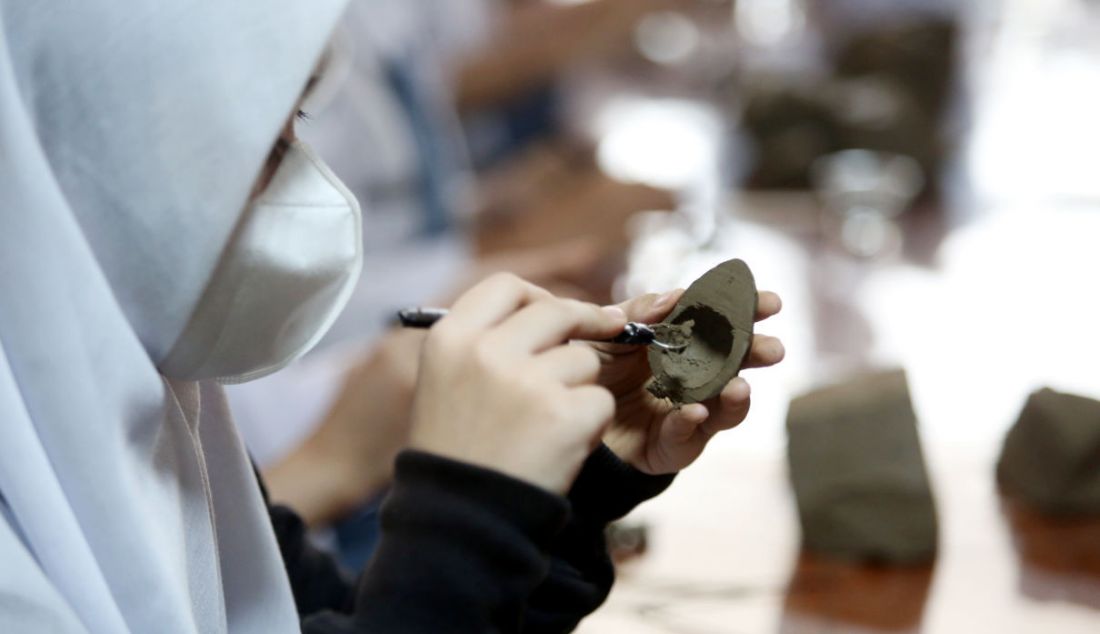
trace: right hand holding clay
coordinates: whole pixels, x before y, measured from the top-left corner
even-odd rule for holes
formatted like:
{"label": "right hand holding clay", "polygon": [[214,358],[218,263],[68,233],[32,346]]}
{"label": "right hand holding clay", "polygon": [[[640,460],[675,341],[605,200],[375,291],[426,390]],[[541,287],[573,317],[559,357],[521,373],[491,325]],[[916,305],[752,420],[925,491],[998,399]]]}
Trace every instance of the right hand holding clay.
{"label": "right hand holding clay", "polygon": [[614,415],[615,401],[608,390],[595,384],[600,366],[596,353],[588,346],[568,345],[568,339],[605,339],[620,333],[628,320],[621,309],[557,298],[544,290],[509,274],[495,274],[457,299],[448,316],[432,327],[423,349],[413,409],[411,447],[495,470],[556,492],[564,493]]}

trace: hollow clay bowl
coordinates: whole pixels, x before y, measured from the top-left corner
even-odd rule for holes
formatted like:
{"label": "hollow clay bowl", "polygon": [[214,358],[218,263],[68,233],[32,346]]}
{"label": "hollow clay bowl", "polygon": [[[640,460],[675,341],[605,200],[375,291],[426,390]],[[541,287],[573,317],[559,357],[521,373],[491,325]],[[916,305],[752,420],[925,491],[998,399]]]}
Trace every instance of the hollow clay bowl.
{"label": "hollow clay bowl", "polygon": [[686,348],[678,351],[667,351],[650,346],[648,360],[654,377],[648,390],[659,398],[667,398],[678,404],[701,402],[717,396],[729,381],[736,377],[751,347],[757,302],[757,293],[754,278],[748,266],[740,259],[733,259],[716,266],[690,285],[662,325],[682,328],[691,321],[690,339]]}

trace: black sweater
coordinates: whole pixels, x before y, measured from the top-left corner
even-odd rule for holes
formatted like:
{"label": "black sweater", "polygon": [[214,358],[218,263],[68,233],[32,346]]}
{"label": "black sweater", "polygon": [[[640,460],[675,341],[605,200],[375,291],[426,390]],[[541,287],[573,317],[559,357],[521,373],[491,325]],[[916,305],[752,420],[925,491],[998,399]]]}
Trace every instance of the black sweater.
{"label": "black sweater", "polygon": [[404,451],[397,459],[394,486],[381,510],[382,536],[376,552],[357,583],[344,578],[333,559],[309,545],[302,521],[286,507],[271,506],[271,516],[306,634],[365,633],[534,633],[568,632],[605,600],[615,575],[604,540],[604,527],[643,501],[665,490],[674,476],[646,476],[621,461],[602,445],[586,462],[567,498],[496,472],[417,451]]}

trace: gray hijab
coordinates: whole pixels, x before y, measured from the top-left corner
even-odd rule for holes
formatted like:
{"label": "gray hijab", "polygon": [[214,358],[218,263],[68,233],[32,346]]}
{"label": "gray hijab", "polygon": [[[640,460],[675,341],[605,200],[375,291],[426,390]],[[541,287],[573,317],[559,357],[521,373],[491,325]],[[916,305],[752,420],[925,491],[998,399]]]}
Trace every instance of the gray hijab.
{"label": "gray hijab", "polygon": [[158,368],[180,338],[249,199],[250,189],[343,8],[342,0],[235,2],[99,0],[53,3],[0,0],[0,632],[277,632],[298,630],[293,599],[253,473],[217,385],[164,376]]}

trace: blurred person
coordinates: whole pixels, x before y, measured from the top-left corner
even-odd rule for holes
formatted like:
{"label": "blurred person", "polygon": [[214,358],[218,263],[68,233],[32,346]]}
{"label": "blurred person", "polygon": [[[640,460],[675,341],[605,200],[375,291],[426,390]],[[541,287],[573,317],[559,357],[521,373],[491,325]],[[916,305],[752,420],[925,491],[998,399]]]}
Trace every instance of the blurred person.
{"label": "blurred person", "polygon": [[703,0],[595,0],[579,3],[560,3],[543,0],[459,0],[465,2],[479,1],[483,7],[491,1],[489,14],[482,8],[480,15],[490,17],[489,27],[482,29],[480,39],[468,39],[462,42],[461,55],[456,63],[456,104],[464,114],[508,105],[550,87],[573,67],[634,55],[634,29],[646,15],[660,11],[698,12],[714,8],[714,3]]}
{"label": "blurred person", "polygon": [[641,184],[618,182],[599,170],[592,142],[571,136],[561,121],[569,94],[561,87],[576,70],[607,65],[623,59],[639,59],[634,38],[637,26],[646,16],[659,11],[678,11],[701,15],[716,5],[702,0],[595,0],[583,3],[556,3],[543,0],[497,0],[492,3],[491,21],[480,41],[468,41],[451,62],[456,104],[462,115],[472,156],[482,175],[481,190],[482,207],[477,219],[477,252],[483,255],[524,248],[579,234],[598,236],[603,249],[596,273],[588,278],[590,292],[607,297],[612,281],[622,269],[621,257],[628,243],[628,221],[636,212],[676,209],[678,193]]}
{"label": "blurred person", "polygon": [[[712,402],[675,409],[645,393],[645,351],[605,345],[562,345],[563,340],[605,338],[618,332],[627,319],[657,321],[670,311],[679,293],[643,297],[609,308],[560,299],[513,276],[497,275],[467,291],[427,337],[415,398],[411,449],[400,455],[379,551],[355,584],[305,540],[301,520],[289,509],[268,505],[226,407],[220,384],[276,372],[315,343],[347,300],[362,259],[358,202],[294,133],[291,114],[343,4],[339,2],[150,6],[93,0],[60,12],[3,0],[0,4],[0,294],[5,308],[0,313],[0,529],[0,625],[4,631],[354,632],[567,631],[603,600],[613,579],[602,538],[605,523],[667,487],[674,473],[694,461],[714,434],[742,422],[749,408],[748,384],[737,378]],[[756,338],[749,365],[771,365],[783,356],[777,339]],[[778,297],[762,293],[760,319],[779,311]]]}

